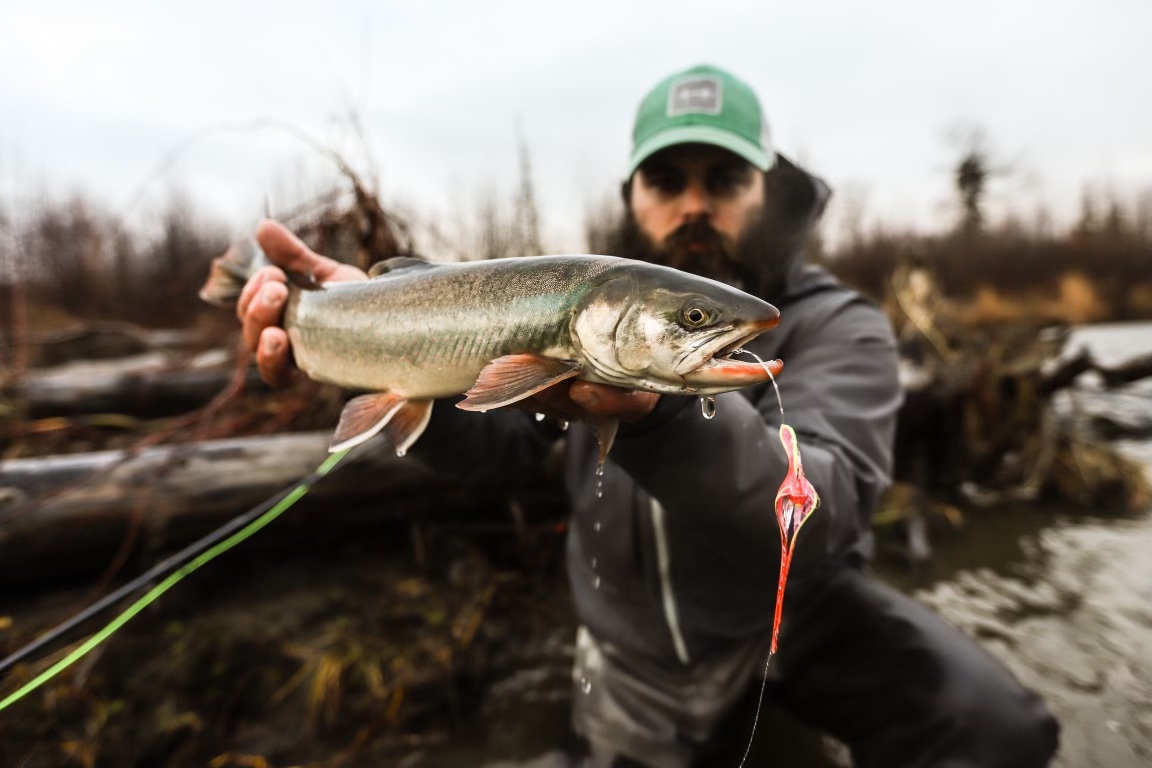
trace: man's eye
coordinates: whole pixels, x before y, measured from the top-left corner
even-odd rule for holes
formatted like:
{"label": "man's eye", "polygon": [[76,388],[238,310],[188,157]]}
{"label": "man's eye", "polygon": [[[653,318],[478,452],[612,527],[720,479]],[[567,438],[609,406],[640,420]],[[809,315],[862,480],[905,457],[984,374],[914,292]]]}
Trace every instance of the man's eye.
{"label": "man's eye", "polygon": [[680,191],[684,185],[684,177],[679,174],[661,172],[645,173],[645,180],[648,186],[665,193],[672,193]]}
{"label": "man's eye", "polygon": [[742,170],[733,170],[719,172],[710,177],[709,186],[714,193],[732,192],[741,188],[750,180],[750,175]]}

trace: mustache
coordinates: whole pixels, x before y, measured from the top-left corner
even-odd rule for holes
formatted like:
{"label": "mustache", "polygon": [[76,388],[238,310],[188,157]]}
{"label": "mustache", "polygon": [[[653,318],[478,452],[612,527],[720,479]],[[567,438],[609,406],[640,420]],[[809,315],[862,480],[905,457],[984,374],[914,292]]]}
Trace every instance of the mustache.
{"label": "mustache", "polygon": [[679,227],[666,237],[664,245],[669,248],[683,247],[689,245],[695,244],[718,247],[724,247],[726,239],[712,227],[708,221],[703,219],[694,219],[686,222]]}
{"label": "mustache", "polygon": [[665,238],[655,249],[665,264],[679,268],[689,266],[718,268],[738,261],[739,249],[738,244],[715,229],[707,219],[694,219],[684,223]]}

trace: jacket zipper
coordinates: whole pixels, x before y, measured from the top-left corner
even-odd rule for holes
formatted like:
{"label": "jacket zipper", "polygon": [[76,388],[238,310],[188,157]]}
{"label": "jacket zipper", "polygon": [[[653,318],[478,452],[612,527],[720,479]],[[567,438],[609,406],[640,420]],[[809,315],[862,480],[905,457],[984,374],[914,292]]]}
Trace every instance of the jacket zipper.
{"label": "jacket zipper", "polygon": [[665,510],[656,498],[650,496],[650,511],[656,540],[657,558],[664,614],[678,659],[685,666],[691,662],[681,631],[678,613],[670,577],[670,561],[665,522]]}

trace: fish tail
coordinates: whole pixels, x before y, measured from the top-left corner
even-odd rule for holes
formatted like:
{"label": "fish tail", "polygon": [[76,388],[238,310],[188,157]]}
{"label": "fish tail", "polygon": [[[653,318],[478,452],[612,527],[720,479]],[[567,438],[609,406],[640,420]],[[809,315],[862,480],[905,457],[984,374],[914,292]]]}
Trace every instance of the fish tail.
{"label": "fish tail", "polygon": [[270,263],[255,241],[249,238],[235,242],[221,255],[212,260],[209,277],[199,292],[200,299],[214,305],[228,308],[235,306],[248,279],[260,269]]}

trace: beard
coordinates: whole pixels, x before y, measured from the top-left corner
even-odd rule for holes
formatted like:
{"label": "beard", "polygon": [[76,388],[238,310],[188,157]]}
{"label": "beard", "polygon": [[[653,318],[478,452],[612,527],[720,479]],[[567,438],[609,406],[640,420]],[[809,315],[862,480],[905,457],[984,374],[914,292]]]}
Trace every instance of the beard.
{"label": "beard", "polygon": [[782,291],[793,262],[791,254],[779,252],[772,248],[774,228],[770,224],[771,217],[762,209],[736,239],[718,232],[706,218],[693,219],[683,224],[658,243],[640,229],[631,210],[627,208],[621,221],[607,240],[609,254],[640,260],[673,268],[723,282],[768,299]]}
{"label": "beard", "polygon": [[715,230],[705,218],[693,219],[683,224],[658,243],[640,229],[631,210],[627,209],[615,232],[609,239],[609,254],[645,261],[714,279],[742,288],[746,283],[747,277],[741,263],[747,245],[734,239]]}

